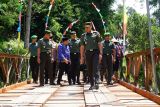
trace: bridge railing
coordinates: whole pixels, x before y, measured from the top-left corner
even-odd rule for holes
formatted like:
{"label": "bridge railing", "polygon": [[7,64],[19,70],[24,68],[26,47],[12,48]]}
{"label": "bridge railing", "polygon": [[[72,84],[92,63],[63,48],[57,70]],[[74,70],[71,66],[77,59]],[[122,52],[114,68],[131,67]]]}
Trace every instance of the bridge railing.
{"label": "bridge railing", "polygon": [[9,85],[17,83],[17,82],[21,82],[26,80],[29,79],[29,73],[30,69],[29,62],[29,58],[21,56],[15,55],[11,55],[3,53],[0,53],[0,87],[4,87]]}
{"label": "bridge railing", "polygon": [[[139,52],[126,55],[125,58],[126,63],[124,64],[126,64],[126,68],[123,76],[124,76],[123,80],[128,83],[132,84],[139,88],[144,89],[148,91],[152,91],[153,93],[153,85],[154,87],[153,78],[153,73],[152,68],[151,57],[150,50],[146,50],[148,51],[143,51]],[[157,80],[157,84],[159,84],[160,84],[160,48],[156,48],[154,49],[154,53],[156,68]],[[159,90],[160,88],[160,86],[158,85]]]}

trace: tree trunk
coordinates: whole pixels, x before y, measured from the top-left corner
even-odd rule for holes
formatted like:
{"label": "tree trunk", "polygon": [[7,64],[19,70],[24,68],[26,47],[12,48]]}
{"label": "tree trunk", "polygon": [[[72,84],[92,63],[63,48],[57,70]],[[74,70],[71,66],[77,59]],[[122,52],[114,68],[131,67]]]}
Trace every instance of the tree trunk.
{"label": "tree trunk", "polygon": [[27,7],[26,20],[26,29],[25,42],[25,48],[29,48],[30,32],[31,18],[32,8],[32,4],[33,0],[28,0],[28,7],[27,5],[28,9]]}

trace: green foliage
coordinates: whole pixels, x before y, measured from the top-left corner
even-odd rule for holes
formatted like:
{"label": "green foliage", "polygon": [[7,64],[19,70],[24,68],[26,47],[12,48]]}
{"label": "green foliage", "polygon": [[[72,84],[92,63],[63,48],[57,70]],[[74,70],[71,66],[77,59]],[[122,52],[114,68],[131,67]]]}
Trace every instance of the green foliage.
{"label": "green foliage", "polygon": [[[152,5],[153,7],[156,8],[153,14],[159,20],[159,26],[160,26],[160,1],[159,0],[150,0],[150,5]],[[157,8],[157,7],[159,7]],[[159,6],[158,6],[159,5]]]}
{"label": "green foliage", "polygon": [[131,15],[128,20],[128,35],[129,45],[130,43],[129,48],[129,50],[136,52],[141,50],[145,50],[145,49],[149,48],[148,33],[148,26],[147,17],[136,13],[135,13]]}
{"label": "green foliage", "polygon": [[[148,33],[149,35],[148,26],[148,20],[147,16],[138,14],[139,13],[135,13],[131,15],[130,16],[128,20],[128,35],[127,37],[129,41],[129,50],[135,52],[148,49],[149,47],[149,37]],[[157,47],[160,46],[159,37],[160,31],[160,27],[159,29],[156,25],[156,21],[153,17],[152,19],[152,29],[153,37],[155,42],[155,46]]]}
{"label": "green foliage", "polygon": [[159,27],[155,25],[156,26],[152,26],[153,35],[154,39],[155,47],[160,47],[160,27]]}
{"label": "green foliage", "polygon": [[0,48],[0,52],[4,53],[17,54],[18,54],[18,50],[19,52],[20,55],[24,55],[27,51],[28,50],[24,49],[24,43],[22,40],[19,46],[18,48],[18,43],[17,39],[12,39],[8,41],[0,41],[0,45],[1,43]]}
{"label": "green foliage", "polygon": [[17,10],[18,4],[18,0],[0,0],[0,34],[1,36],[4,35],[3,37],[8,37],[13,35],[14,33],[15,35],[16,28],[15,28],[17,23],[18,17],[18,8]]}

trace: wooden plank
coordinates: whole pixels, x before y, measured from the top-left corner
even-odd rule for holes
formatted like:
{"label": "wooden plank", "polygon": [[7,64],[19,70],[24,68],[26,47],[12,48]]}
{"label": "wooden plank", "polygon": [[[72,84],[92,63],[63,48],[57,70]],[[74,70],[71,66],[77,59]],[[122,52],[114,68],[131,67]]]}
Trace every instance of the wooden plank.
{"label": "wooden plank", "polygon": [[32,80],[27,80],[29,81],[26,81],[14,84],[0,89],[0,94],[5,93],[11,90],[13,90],[17,88],[21,87],[28,84],[29,83],[27,82]]}
{"label": "wooden plank", "polygon": [[83,85],[76,85],[68,86],[66,85],[61,87],[48,99],[49,100],[45,103],[44,107],[85,107],[84,97],[83,92]]}
{"label": "wooden plank", "polygon": [[110,87],[108,87],[108,90],[110,90],[112,94],[116,96],[119,100],[119,102],[120,102],[126,106],[128,107],[132,105],[132,107],[145,107],[147,105],[148,105],[147,107],[150,107],[159,106],[159,105],[152,101],[151,101],[148,99],[130,90],[125,87],[121,86],[118,84],[117,85]]}
{"label": "wooden plank", "polygon": [[47,104],[43,107],[87,107],[85,105],[79,104]]}
{"label": "wooden plank", "polygon": [[106,107],[110,105],[118,107],[118,106],[123,107],[127,107],[122,103],[121,103],[119,99],[114,95],[113,96],[112,92],[107,89],[109,88],[106,88],[103,84],[101,87],[100,85],[100,90],[101,92],[104,96],[106,100],[105,104],[101,104],[101,106],[99,107],[103,106],[101,107],[105,107],[106,105]]}
{"label": "wooden plank", "polygon": [[14,104],[20,106],[24,106],[24,105],[28,106],[28,107],[33,105],[42,106],[48,99],[58,88],[59,87],[49,86],[46,86],[42,87],[38,87],[33,90],[30,90],[30,91],[15,99],[10,102],[10,104]]}
{"label": "wooden plank", "polygon": [[90,106],[99,106],[99,104],[94,94],[93,90],[89,90],[90,85],[84,85],[84,92],[85,102],[87,107]]}

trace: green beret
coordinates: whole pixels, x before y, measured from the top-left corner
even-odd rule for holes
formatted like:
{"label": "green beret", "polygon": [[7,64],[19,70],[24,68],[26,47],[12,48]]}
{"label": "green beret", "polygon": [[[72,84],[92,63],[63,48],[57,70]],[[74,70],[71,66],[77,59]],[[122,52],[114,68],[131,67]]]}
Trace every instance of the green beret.
{"label": "green beret", "polygon": [[110,32],[107,32],[103,35],[106,36],[110,36]]}
{"label": "green beret", "polygon": [[45,34],[50,34],[52,32],[49,30],[45,30]]}
{"label": "green beret", "polygon": [[37,35],[33,35],[32,34],[31,39],[36,39],[37,37]]}

